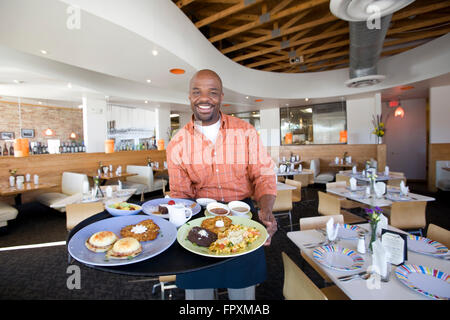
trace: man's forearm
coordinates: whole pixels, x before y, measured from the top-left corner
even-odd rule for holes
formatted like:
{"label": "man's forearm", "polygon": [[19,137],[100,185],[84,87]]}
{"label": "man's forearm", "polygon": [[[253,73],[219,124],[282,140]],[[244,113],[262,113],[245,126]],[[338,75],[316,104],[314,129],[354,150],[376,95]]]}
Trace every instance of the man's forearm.
{"label": "man's forearm", "polygon": [[261,196],[258,202],[258,205],[261,211],[265,214],[271,214],[275,202],[276,196],[268,194],[266,194]]}

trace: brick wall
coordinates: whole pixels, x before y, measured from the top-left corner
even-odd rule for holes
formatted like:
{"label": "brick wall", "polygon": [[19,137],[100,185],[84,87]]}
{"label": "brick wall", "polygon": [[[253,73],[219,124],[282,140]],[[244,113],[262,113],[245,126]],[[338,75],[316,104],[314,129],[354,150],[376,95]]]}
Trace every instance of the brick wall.
{"label": "brick wall", "polygon": [[[73,141],[69,137],[73,130],[77,135],[76,142],[83,141],[83,125],[82,110],[69,108],[46,106],[26,105],[22,104],[21,109],[22,129],[34,129],[35,138],[29,138],[30,141],[37,141],[44,143],[49,139],[59,139],[63,142]],[[0,132],[14,132],[16,138],[20,138],[19,111],[16,103],[0,102]],[[55,136],[45,136],[43,132],[49,127],[54,130]],[[5,141],[1,140],[0,141],[2,148]]]}

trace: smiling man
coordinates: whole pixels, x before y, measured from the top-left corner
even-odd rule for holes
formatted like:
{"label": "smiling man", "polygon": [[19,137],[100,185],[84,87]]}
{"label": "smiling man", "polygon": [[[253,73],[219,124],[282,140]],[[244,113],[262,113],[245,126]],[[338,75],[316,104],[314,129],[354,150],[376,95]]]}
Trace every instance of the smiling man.
{"label": "smiling man", "polygon": [[[245,121],[222,113],[220,109],[224,94],[220,77],[213,70],[200,70],[190,79],[189,98],[193,114],[191,122],[178,132],[167,147],[167,156],[171,197],[192,199],[203,198],[211,198],[225,203],[235,200],[245,201],[251,206],[254,217],[264,224],[269,234],[265,245],[270,245],[271,238],[278,228],[272,210],[276,195],[276,180],[273,168],[274,164],[264,147],[255,128]],[[216,267],[177,276],[177,286],[181,288],[203,290],[186,290],[186,299],[209,299],[214,294],[212,288],[229,288],[229,296],[236,299],[254,299],[254,285],[262,282],[266,279],[265,251],[261,248],[253,252]],[[259,212],[255,211],[251,197],[258,202]]]}

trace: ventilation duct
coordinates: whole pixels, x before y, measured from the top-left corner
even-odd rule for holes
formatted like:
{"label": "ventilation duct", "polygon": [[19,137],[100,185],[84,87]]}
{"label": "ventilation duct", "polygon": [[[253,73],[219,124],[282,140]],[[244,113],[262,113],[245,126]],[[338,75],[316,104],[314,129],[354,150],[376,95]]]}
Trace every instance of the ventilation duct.
{"label": "ventilation duct", "polygon": [[415,1],[413,0],[330,0],[330,10],[334,15],[343,20],[349,21],[350,41],[350,47],[349,80],[344,83],[348,86],[356,88],[373,85],[380,83],[386,76],[377,74],[377,64],[382,50],[385,37],[392,17],[392,13],[399,10]]}

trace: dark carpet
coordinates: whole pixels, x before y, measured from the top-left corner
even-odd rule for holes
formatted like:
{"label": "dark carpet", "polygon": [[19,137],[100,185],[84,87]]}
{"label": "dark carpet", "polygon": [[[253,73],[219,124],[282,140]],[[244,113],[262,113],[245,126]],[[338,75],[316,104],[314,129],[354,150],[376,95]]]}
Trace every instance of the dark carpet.
{"label": "dark carpet", "polygon": [[[158,282],[153,278],[129,276],[95,270],[73,260],[69,264],[66,245],[42,248],[0,251],[0,299],[59,299],[100,300],[106,299],[139,300],[151,300],[160,299],[159,288],[153,296],[151,287]],[[7,229],[0,230],[0,248],[29,244],[34,244],[66,240],[65,215],[36,203],[28,203],[20,206],[20,212],[16,220],[9,222]],[[281,251],[286,252],[319,287],[324,287],[320,277],[307,263],[302,263],[298,248],[287,238],[286,233],[290,230],[288,218],[280,218],[279,222],[280,228],[273,238],[271,246],[265,248],[267,257],[268,279],[256,288],[256,300],[282,300],[283,270]],[[424,184],[410,184],[411,191],[435,197],[436,201],[427,204],[427,223],[433,223],[450,230],[450,199],[447,193],[442,192],[434,193],[427,192]],[[307,188],[307,199],[295,205],[293,211],[294,231],[299,229],[298,219],[302,217],[317,216],[317,191],[323,187],[315,185]],[[73,288],[73,265],[80,268],[80,288]],[[172,298],[178,300],[184,299],[184,290],[174,289]],[[146,194],[146,200],[161,197],[158,193]],[[227,299],[226,294],[220,294],[219,299]],[[353,209],[352,212],[357,213],[359,209]],[[132,202],[139,202],[132,198]]]}

